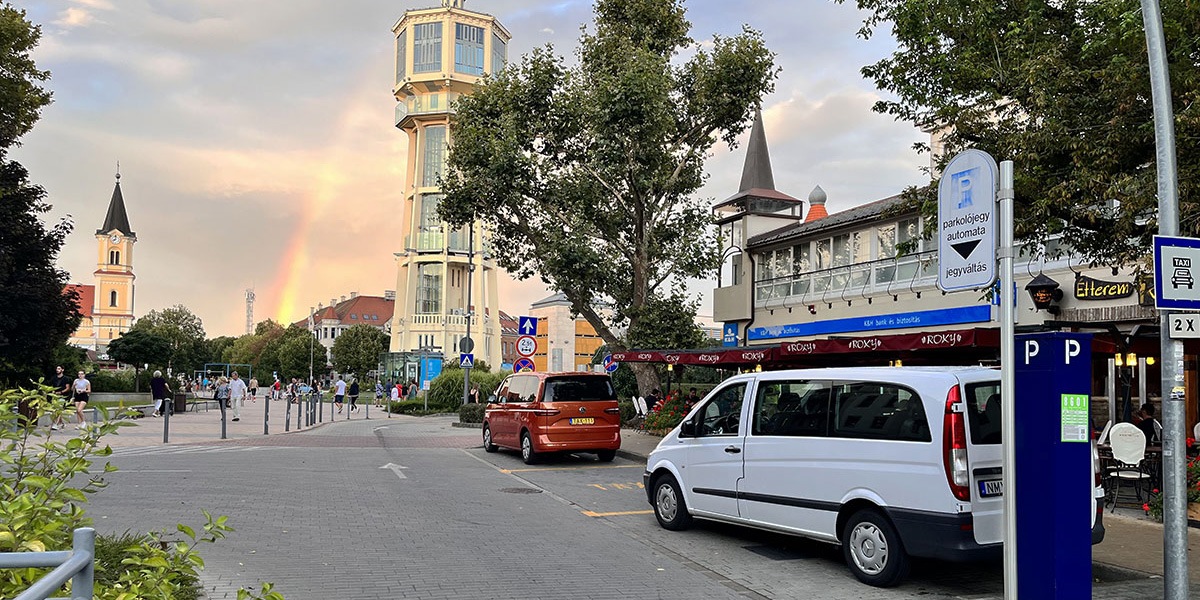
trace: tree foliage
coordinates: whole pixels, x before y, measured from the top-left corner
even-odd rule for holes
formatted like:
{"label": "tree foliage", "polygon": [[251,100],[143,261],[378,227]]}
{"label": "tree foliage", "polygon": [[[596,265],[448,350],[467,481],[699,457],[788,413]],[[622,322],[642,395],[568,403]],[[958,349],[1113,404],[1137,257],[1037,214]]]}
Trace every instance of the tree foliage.
{"label": "tree foliage", "polygon": [[208,357],[206,350],[205,335],[202,320],[182,304],[160,310],[152,310],[136,322],[132,329],[152,333],[164,338],[171,344],[169,359],[170,364],[175,371],[186,372],[201,368]]}
{"label": "tree foliage", "polygon": [[[1058,233],[1093,264],[1118,265],[1144,261],[1157,227],[1156,152],[1144,26],[1138,0],[1030,0],[990,3],[944,0],[857,0],[858,7],[869,12],[860,34],[868,38],[887,23],[900,48],[894,54],[864,68],[862,73],[895,98],[878,101],[874,109],[917,124],[951,128],[943,161],[969,146],[985,150],[1000,160],[1015,161],[1017,237],[1038,242]],[[1197,196],[1200,166],[1200,9],[1194,0],[1164,0],[1162,10],[1175,112],[1182,234],[1200,235],[1200,209]],[[936,185],[906,190],[910,203],[922,205],[927,215],[935,213]]]}
{"label": "tree foliage", "polygon": [[[712,232],[708,201],[691,196],[704,183],[703,161],[718,139],[732,147],[764,95],[772,90],[777,70],[760,34],[747,28],[733,37],[714,37],[711,46],[694,44],[681,0],[599,0],[595,6],[595,26],[580,36],[577,65],[569,68],[550,46],[535,49],[458,101],[440,215],[454,225],[480,218],[492,232],[498,263],[521,279],[537,275],[567,296],[575,313],[583,315],[609,345],[623,347],[616,332],[624,325],[636,329],[644,308],[671,281],[707,275],[718,266],[718,242]],[[639,370],[642,387],[655,384],[652,370]]]}
{"label": "tree foliage", "polygon": [[27,20],[25,11],[6,3],[0,7],[0,148],[5,151],[18,143],[19,138],[30,131],[40,116],[41,109],[50,103],[52,94],[41,85],[51,77],[48,71],[39,70],[30,55],[40,40],[41,28]]}
{"label": "tree foliage", "polygon": [[287,328],[279,338],[271,343],[265,351],[269,359],[276,362],[281,380],[295,377],[307,381],[311,367],[316,374],[326,373],[325,350],[321,344],[315,341],[313,336],[307,329],[293,326]]}
{"label": "tree foliage", "polygon": [[130,365],[134,368],[135,386],[135,392],[139,389],[137,373],[141,370],[142,365],[165,366],[171,355],[171,346],[169,340],[159,335],[143,330],[132,330],[109,342],[107,352],[111,359]]}
{"label": "tree foliage", "polygon": [[376,369],[382,352],[387,348],[388,336],[373,325],[357,324],[344,331],[335,339],[331,350],[333,367],[340,373],[353,374],[360,379],[365,379],[368,372]]}

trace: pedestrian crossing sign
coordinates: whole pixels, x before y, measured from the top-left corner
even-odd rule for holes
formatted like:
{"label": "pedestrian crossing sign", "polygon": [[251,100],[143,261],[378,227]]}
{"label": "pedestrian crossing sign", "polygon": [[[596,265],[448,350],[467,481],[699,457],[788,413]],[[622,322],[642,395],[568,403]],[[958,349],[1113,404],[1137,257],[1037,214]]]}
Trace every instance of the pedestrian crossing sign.
{"label": "pedestrian crossing sign", "polygon": [[468,353],[464,353],[460,355],[460,367],[465,369],[474,368],[473,359],[473,354]]}

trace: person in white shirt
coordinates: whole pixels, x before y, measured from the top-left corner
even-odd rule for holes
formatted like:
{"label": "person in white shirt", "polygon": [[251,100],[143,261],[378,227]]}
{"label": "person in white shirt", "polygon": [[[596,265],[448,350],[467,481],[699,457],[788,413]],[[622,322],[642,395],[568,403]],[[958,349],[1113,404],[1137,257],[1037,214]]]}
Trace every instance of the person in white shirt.
{"label": "person in white shirt", "polygon": [[244,403],[248,390],[245,382],[241,380],[238,372],[234,371],[231,375],[232,379],[230,383],[230,398],[234,415],[232,421],[240,421],[240,410]]}
{"label": "person in white shirt", "polygon": [[334,403],[337,408],[338,413],[342,413],[343,402],[346,391],[346,384],[341,375],[339,375],[338,380],[334,385]]}

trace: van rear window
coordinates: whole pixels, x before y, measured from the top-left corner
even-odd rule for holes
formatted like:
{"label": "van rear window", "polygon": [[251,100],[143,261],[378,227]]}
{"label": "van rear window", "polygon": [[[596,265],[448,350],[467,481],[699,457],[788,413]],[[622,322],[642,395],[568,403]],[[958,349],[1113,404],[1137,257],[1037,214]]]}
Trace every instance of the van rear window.
{"label": "van rear window", "polygon": [[555,377],[546,379],[542,402],[548,402],[614,401],[617,399],[615,391],[609,378],[601,376],[590,376],[586,377]]}
{"label": "van rear window", "polygon": [[968,422],[970,430],[971,442],[976,445],[1001,444],[1002,422],[1000,392],[1000,382],[992,382],[965,384],[965,388]]}

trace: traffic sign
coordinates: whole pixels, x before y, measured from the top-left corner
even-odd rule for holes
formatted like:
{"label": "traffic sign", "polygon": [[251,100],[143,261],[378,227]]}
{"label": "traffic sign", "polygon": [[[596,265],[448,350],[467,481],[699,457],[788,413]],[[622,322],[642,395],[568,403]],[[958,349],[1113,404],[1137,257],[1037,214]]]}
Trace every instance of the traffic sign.
{"label": "traffic sign", "polygon": [[722,338],[724,346],[737,346],[739,341],[738,330],[738,323],[727,323],[723,325],[723,336]]}
{"label": "traffic sign", "polygon": [[613,361],[613,357],[610,353],[603,358],[602,363],[604,370],[608,373],[612,373],[616,371],[620,363]]}
{"label": "traffic sign", "polygon": [[460,367],[464,369],[469,369],[474,367],[473,354],[469,353],[462,353],[460,356]]}
{"label": "traffic sign", "polygon": [[1173,339],[1189,339],[1200,338],[1200,314],[1182,313],[1171,313],[1169,316],[1169,337]]}
{"label": "traffic sign", "polygon": [[989,287],[997,277],[996,259],[996,222],[995,213],[998,172],[997,164],[989,154],[978,150],[967,150],[953,158],[947,166],[939,184],[938,225],[938,285],[944,292]]}
{"label": "traffic sign", "polygon": [[1155,308],[1161,309],[1200,310],[1200,285],[1197,281],[1200,276],[1200,239],[1182,237],[1154,236],[1154,274]]}
{"label": "traffic sign", "polygon": [[459,349],[460,353],[472,353],[475,345],[472,338],[465,337],[460,340],[459,345]]}
{"label": "traffic sign", "polygon": [[513,367],[514,372],[533,372],[535,368],[533,361],[528,358],[521,358],[514,362]]}
{"label": "traffic sign", "polygon": [[516,349],[518,354],[523,357],[531,357],[537,350],[537,343],[536,338],[528,335],[523,335],[518,338],[516,345]]}
{"label": "traffic sign", "polygon": [[525,335],[532,336],[537,334],[537,318],[529,316],[519,316],[519,322],[518,333],[521,335]]}

